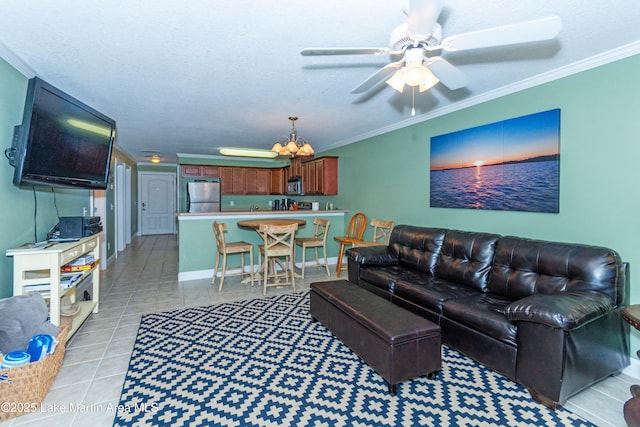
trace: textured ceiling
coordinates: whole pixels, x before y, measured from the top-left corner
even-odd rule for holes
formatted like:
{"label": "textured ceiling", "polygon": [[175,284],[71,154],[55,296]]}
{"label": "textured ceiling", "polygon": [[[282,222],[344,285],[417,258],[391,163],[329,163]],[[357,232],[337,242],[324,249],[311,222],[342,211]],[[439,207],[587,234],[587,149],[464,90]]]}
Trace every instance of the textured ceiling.
{"label": "textured ceiling", "polygon": [[118,121],[118,145],[139,161],[145,161],[143,150],[158,150],[167,161],[175,161],[177,152],[217,156],[219,146],[270,148],[274,141],[290,131],[289,115],[298,116],[297,129],[318,151],[348,143],[368,135],[426,119],[550,72],[588,64],[596,58],[626,56],[640,52],[640,3],[636,0],[530,0],[446,1],[439,19],[445,36],[555,15],[562,18],[563,28],[556,40],[443,54],[446,59],[470,76],[471,81],[466,87],[451,92],[441,84],[415,97],[416,117],[411,117],[411,90],[400,94],[383,84],[360,96],[349,91],[392,59],[386,56],[343,56],[303,57],[299,53],[303,47],[388,47],[391,29],[406,21],[400,0],[181,0],[0,0],[0,56],[29,76],[33,73]]}

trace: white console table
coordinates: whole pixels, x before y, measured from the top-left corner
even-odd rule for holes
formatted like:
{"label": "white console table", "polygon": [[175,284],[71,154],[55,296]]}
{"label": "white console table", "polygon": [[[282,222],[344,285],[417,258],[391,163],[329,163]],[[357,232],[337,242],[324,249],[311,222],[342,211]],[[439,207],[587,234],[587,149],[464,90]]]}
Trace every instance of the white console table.
{"label": "white console table", "polygon": [[50,321],[54,324],[59,326],[61,322],[60,309],[61,298],[67,294],[75,302],[75,285],[67,289],[60,287],[61,267],[84,255],[93,254],[95,263],[91,269],[82,271],[84,278],[91,275],[92,285],[92,300],[79,302],[80,310],[72,319],[70,326],[69,337],[79,328],[91,312],[97,313],[99,305],[99,287],[100,233],[72,242],[60,242],[43,249],[22,249],[18,248],[6,250],[6,255],[13,257],[14,270],[13,277],[13,295],[21,295],[26,293],[25,286],[34,285],[49,284],[49,289],[45,291],[39,291],[45,299],[49,301]]}

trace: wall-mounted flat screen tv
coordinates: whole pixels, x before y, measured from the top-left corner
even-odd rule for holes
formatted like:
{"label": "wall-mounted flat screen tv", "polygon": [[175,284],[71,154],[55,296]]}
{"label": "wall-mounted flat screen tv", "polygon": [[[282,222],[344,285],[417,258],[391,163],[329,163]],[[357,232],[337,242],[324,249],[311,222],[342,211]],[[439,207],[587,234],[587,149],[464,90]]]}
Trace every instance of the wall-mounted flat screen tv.
{"label": "wall-mounted flat screen tv", "polygon": [[93,189],[103,189],[107,187],[116,126],[115,121],[39,78],[35,77],[29,81],[22,124],[15,127],[12,149],[7,152],[10,164],[15,167],[13,183],[17,186],[25,185]]}

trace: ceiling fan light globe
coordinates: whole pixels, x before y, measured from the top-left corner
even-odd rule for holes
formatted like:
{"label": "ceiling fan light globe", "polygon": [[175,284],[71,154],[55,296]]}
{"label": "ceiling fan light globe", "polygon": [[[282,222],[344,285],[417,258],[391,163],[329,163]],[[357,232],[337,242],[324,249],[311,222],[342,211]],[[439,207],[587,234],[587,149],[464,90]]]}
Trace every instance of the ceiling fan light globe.
{"label": "ceiling fan light globe", "polygon": [[405,72],[405,84],[412,86],[417,86],[426,80],[427,76],[427,71],[425,67],[421,64],[409,64]]}
{"label": "ceiling fan light globe", "polygon": [[390,78],[386,80],[386,84],[387,84],[397,91],[402,93],[405,85],[405,72],[403,67],[394,73]]}
{"label": "ceiling fan light globe", "polygon": [[425,68],[426,76],[425,80],[419,85],[419,92],[423,92],[429,89],[439,83],[439,79],[433,75],[433,73],[427,68]]}

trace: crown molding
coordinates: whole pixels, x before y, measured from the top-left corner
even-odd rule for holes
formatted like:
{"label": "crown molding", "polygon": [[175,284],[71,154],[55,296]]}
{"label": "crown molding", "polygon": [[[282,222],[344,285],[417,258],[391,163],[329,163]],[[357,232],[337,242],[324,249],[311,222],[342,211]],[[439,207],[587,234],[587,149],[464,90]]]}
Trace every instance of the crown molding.
{"label": "crown molding", "polygon": [[640,53],[640,40],[603,53],[567,65],[520,81],[444,107],[436,109],[428,113],[407,119],[382,128],[377,129],[328,145],[324,151],[340,147],[397,130],[458,111],[527,89],[614,62]]}
{"label": "crown molding", "polygon": [[0,42],[0,58],[4,59],[7,63],[17,70],[24,76],[29,79],[33,78],[37,75],[36,71],[32,68],[23,60],[6,46],[1,40]]}

